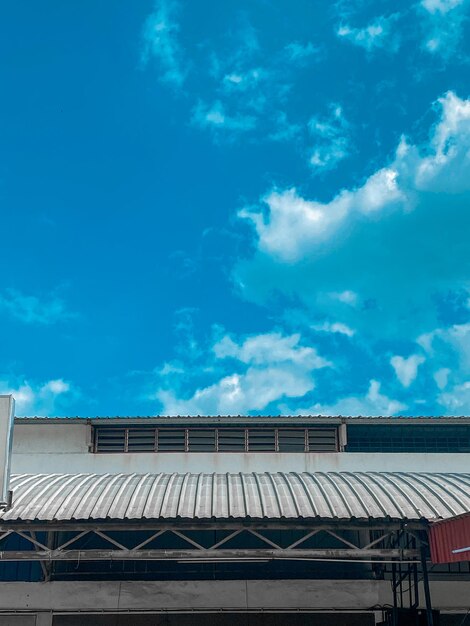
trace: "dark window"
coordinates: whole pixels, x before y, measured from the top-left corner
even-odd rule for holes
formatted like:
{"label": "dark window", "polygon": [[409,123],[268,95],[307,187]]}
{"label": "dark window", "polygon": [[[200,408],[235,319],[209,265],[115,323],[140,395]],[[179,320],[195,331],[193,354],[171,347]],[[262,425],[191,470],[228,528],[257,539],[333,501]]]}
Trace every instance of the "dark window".
{"label": "dark window", "polygon": [[434,424],[419,425],[413,424],[403,425],[399,424],[379,425],[349,424],[347,432],[348,438],[347,451],[354,452],[470,452],[470,425],[458,425]]}

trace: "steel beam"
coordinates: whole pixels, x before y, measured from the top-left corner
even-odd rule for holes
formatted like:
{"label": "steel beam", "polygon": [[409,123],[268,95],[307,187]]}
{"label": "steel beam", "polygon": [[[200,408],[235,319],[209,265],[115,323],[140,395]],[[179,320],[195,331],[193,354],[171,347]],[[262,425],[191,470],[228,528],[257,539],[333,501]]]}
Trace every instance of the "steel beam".
{"label": "steel beam", "polygon": [[200,561],[209,560],[213,561],[244,560],[272,560],[276,559],[289,560],[301,559],[312,560],[332,559],[359,560],[415,560],[420,558],[419,550],[409,549],[342,549],[331,549],[286,549],[231,549],[157,550],[105,550],[101,549],[81,550],[56,550],[6,551],[0,552],[0,561],[79,561],[138,560],[153,560]]}

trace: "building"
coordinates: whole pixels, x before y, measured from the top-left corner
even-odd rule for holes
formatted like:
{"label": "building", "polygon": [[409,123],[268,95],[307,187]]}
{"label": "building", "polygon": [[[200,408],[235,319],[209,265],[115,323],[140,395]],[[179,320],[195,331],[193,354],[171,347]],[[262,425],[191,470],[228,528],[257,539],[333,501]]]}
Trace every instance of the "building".
{"label": "building", "polygon": [[470,607],[470,562],[431,564],[427,529],[434,522],[470,512],[470,418],[236,417],[19,418],[15,419],[11,485],[13,506],[0,515],[0,626],[145,625],[229,624],[270,625],[369,625],[387,620],[399,624],[462,624]]}

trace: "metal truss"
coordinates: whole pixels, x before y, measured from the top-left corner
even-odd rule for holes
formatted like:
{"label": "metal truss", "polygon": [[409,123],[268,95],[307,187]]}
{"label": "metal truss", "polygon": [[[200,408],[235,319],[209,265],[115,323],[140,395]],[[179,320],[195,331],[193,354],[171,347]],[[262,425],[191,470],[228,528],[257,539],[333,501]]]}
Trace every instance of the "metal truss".
{"label": "metal truss", "polygon": [[[124,522],[120,525],[70,525],[38,527],[34,526],[3,528],[0,532],[0,561],[40,561],[46,577],[48,570],[48,565],[54,561],[133,561],[142,560],[153,561],[170,560],[180,562],[215,562],[288,560],[343,561],[378,563],[417,563],[421,557],[416,542],[410,543],[409,536],[417,537],[416,532],[385,525],[381,527],[344,525],[340,526],[312,525],[294,526],[287,524],[276,528],[259,525],[195,525],[165,525],[151,528],[147,525],[129,525]],[[216,541],[212,532],[212,540],[204,541],[201,537],[201,531],[224,531],[226,536]],[[289,534],[293,529],[297,532],[295,541],[285,541]],[[274,541],[272,530],[277,530]]]}

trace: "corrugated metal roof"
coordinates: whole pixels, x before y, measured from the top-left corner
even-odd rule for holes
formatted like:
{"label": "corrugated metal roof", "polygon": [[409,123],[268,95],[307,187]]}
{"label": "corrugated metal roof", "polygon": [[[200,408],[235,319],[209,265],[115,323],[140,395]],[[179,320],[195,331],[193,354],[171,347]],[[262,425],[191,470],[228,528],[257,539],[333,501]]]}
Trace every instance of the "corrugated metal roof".
{"label": "corrugated metal roof", "polygon": [[13,507],[0,516],[4,521],[23,520],[51,521],[55,520],[142,519],[191,519],[264,518],[385,519],[442,519],[470,511],[470,474],[390,473],[316,473],[139,474],[60,474],[16,475],[12,477]]}

